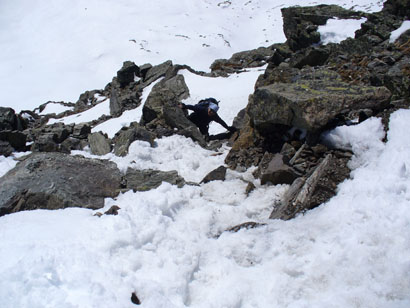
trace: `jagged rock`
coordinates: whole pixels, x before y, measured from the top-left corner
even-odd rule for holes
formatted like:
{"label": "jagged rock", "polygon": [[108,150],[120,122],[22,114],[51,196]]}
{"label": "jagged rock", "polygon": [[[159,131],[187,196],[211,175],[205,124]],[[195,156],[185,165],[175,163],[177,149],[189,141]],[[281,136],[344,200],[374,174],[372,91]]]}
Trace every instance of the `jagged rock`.
{"label": "jagged rock", "polygon": [[141,301],[140,300],[134,291],[131,296],[131,302],[136,305],[141,305]]}
{"label": "jagged rock", "polygon": [[81,124],[76,124],[73,128],[72,136],[79,139],[87,139],[89,134],[91,133],[91,128],[88,124],[84,123],[79,123]]}
{"label": "jagged rock", "polygon": [[225,231],[232,232],[237,232],[243,229],[251,229],[267,225],[263,223],[251,222],[246,222],[241,224],[240,224],[236,226],[230,228]]}
{"label": "jagged rock", "polygon": [[0,131],[0,141],[3,141],[9,143],[12,148],[17,151],[25,151],[26,149],[26,144],[27,138],[26,134],[23,133],[19,131],[14,131],[2,130],[4,131]]}
{"label": "jagged rock", "polygon": [[160,78],[165,76],[170,69],[172,69],[173,63],[169,60],[163,63],[152,67],[148,69],[144,65],[143,69],[147,71],[145,73],[143,76],[143,82],[146,87],[156,80]]}
{"label": "jagged rock", "polygon": [[121,115],[122,111],[122,104],[118,97],[116,88],[113,86],[112,85],[111,91],[109,107],[110,109],[110,115],[117,117]]}
{"label": "jagged rock", "polygon": [[182,75],[177,75],[167,80],[163,80],[154,86],[145,103],[143,109],[143,113],[142,120],[145,124],[150,122],[158,117],[162,117],[162,111],[164,106],[177,106],[181,101],[189,96],[189,90]]}
{"label": "jagged rock", "polygon": [[119,206],[115,205],[111,207],[110,208],[110,209],[105,212],[104,211],[104,215],[118,215],[118,211],[120,208]]}
{"label": "jagged rock", "polygon": [[60,104],[67,106],[73,106],[74,110],[71,112],[67,112],[67,114],[65,115],[72,114],[82,112],[89,109],[102,102],[100,97],[98,96],[107,96],[107,92],[106,94],[103,90],[93,90],[89,91],[85,91],[84,93],[80,94],[78,101],[74,104],[70,103],[60,102]]}
{"label": "jagged rock", "polygon": [[122,68],[117,72],[117,80],[122,88],[128,85],[132,82],[134,82],[135,77],[140,77],[140,70],[138,66],[133,62],[129,61],[125,61]]}
{"label": "jagged rock", "polygon": [[384,3],[383,8],[383,12],[385,12],[393,15],[405,17],[409,17],[410,7],[410,0],[388,0]]}
{"label": "jagged rock", "polygon": [[258,67],[262,66],[274,55],[275,51],[273,46],[269,47],[260,47],[254,50],[244,51],[233,54],[231,58],[227,60],[225,59],[219,59],[214,61],[210,67],[212,72],[217,72],[218,75],[224,75],[229,74],[243,70],[245,68]]}
{"label": "jagged rock", "polygon": [[299,69],[304,67],[305,66],[312,66],[310,67],[320,66],[326,63],[326,62],[329,57],[330,53],[328,49],[324,47],[320,46],[321,47],[311,47],[304,50],[304,51],[293,56],[290,62],[291,66],[292,66]]}
{"label": "jagged rock", "polygon": [[319,131],[323,129],[333,121],[353,110],[369,109],[378,110],[383,108],[388,105],[391,95],[390,91],[384,87],[355,86],[339,81],[311,80],[299,80],[298,82],[292,83],[277,83],[267,86],[257,88],[249,102],[247,109],[248,114],[253,126],[263,135],[269,134],[272,125],[278,124],[305,129],[310,132]]}
{"label": "jagged rock", "polygon": [[90,147],[91,153],[95,155],[104,155],[111,152],[111,143],[109,139],[100,132],[95,132],[97,133],[93,133],[88,136],[88,140]]}
{"label": "jagged rock", "polygon": [[0,140],[0,155],[7,157],[11,155],[15,150],[10,144],[9,142]]}
{"label": "jagged rock", "polygon": [[[261,184],[263,185],[269,183],[274,185],[281,184],[290,184],[300,175],[291,167],[285,163],[285,157],[280,154],[271,154],[265,153],[264,157],[261,162],[260,167],[261,169],[260,174]],[[266,160],[267,164],[265,162]]]}
{"label": "jagged rock", "polygon": [[41,209],[57,209],[69,207],[79,207],[97,209],[104,206],[104,197],[115,197],[119,192],[121,180],[121,173],[113,162],[98,160],[58,153],[33,153],[18,163],[16,167],[0,178],[0,215],[26,210]]}
{"label": "jagged rock", "polygon": [[59,151],[60,152],[69,154],[72,150],[83,150],[87,145],[88,147],[88,143],[86,140],[82,139],[72,138],[74,137],[69,137],[60,144]]}
{"label": "jagged rock", "polygon": [[287,43],[292,50],[295,51],[305,48],[320,42],[320,34],[317,30],[319,25],[325,25],[328,19],[336,17],[340,19],[349,19],[362,17],[364,14],[360,12],[357,12],[344,9],[336,5],[317,5],[319,6],[307,7],[290,7],[281,9],[283,20],[283,27],[285,35],[287,39]]}
{"label": "jagged rock", "polygon": [[173,133],[184,136],[193,140],[203,147],[208,146],[203,136],[198,129],[196,125],[191,122],[186,116],[183,110],[177,106],[173,105],[165,105],[162,109],[162,115],[164,119],[166,124],[172,129],[177,129]]}
{"label": "jagged rock", "polygon": [[223,166],[221,166],[216,169],[212,171],[205,176],[200,183],[206,183],[217,180],[223,181],[225,180],[227,168]]}
{"label": "jagged rock", "polygon": [[270,216],[271,219],[281,219],[286,220],[294,218],[297,214],[302,213],[319,205],[325,202],[335,195],[336,191],[337,185],[348,177],[350,173],[347,163],[349,159],[348,157],[337,157],[331,154],[327,154],[320,162],[313,171],[305,176],[297,178],[292,184],[284,196],[280,203],[276,205]]}
{"label": "jagged rock", "polygon": [[248,197],[250,193],[256,189],[256,186],[251,182],[249,182],[246,188],[245,192]]}
{"label": "jagged rock", "polygon": [[15,111],[11,108],[0,107],[0,131],[5,130],[12,130],[10,131],[17,130],[22,131],[26,126],[24,121],[25,120],[21,118],[21,116],[15,114]]}
{"label": "jagged rock", "polygon": [[46,132],[48,133],[44,133],[37,137],[37,138],[31,147],[31,151],[36,152],[57,152],[59,151],[59,147],[58,145],[54,139],[54,134],[52,133]]}
{"label": "jagged rock", "polygon": [[125,176],[124,177],[126,184],[126,189],[131,189],[135,191],[147,191],[159,187],[163,182],[167,182],[173,185],[177,185],[179,187],[185,186],[185,180],[178,175],[177,171],[167,171],[167,172],[156,170],[149,169],[145,170],[137,170],[128,168]]}
{"label": "jagged rock", "polygon": [[114,154],[118,156],[125,156],[128,154],[128,150],[131,143],[138,140],[149,142],[151,146],[154,146],[154,140],[155,136],[143,127],[137,123],[132,123],[129,127],[125,127],[120,130],[113,139],[114,144]]}

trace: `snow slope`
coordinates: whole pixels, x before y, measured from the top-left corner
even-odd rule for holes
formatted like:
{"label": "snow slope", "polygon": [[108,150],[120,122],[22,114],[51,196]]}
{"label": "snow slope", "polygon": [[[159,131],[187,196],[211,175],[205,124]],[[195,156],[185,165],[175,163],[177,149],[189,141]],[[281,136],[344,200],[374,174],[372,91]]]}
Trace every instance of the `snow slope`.
{"label": "snow slope", "polygon": [[[410,110],[400,110],[392,115],[387,144],[381,141],[385,135],[380,119],[371,118],[356,126],[340,127],[326,134],[327,142],[354,151],[352,178],[341,184],[337,195],[325,204],[290,221],[267,220],[274,204],[287,189],[288,185],[262,186],[252,175],[252,169],[241,172],[228,170],[227,180],[180,188],[165,183],[153,191],[123,193],[114,199],[106,198],[104,211],[114,205],[120,206],[119,215],[96,217],[93,211],[84,209],[40,210],[17,213],[0,217],[0,308],[28,307],[136,307],[129,299],[134,291],[141,301],[141,307],[261,307],[381,307],[406,308],[410,306],[410,136],[402,133],[410,128]],[[189,57],[187,50],[181,47],[178,53],[158,47],[162,41],[165,47],[173,41],[196,52],[195,45],[209,42],[214,47],[200,47],[212,54],[197,52],[189,64],[198,67],[217,55],[231,54],[234,47],[255,44],[278,29],[260,31],[267,10],[271,10],[270,22],[284,2],[252,1],[219,2],[215,1],[182,1],[170,4],[163,2],[163,9],[159,12],[156,0],[137,8],[128,1],[117,1],[114,7],[107,1],[33,2],[20,0],[1,4],[1,23],[22,31],[8,51],[0,50],[11,79],[25,85],[26,91],[19,91],[29,100],[40,100],[53,94],[41,87],[52,86],[61,99],[79,94],[78,85],[60,92],[66,80],[80,80],[86,88],[102,86],[131,54],[145,62],[151,62]],[[157,146],[152,148],[145,142],[135,141],[126,157],[117,157],[110,153],[100,158],[113,160],[123,172],[128,167],[178,171],[186,180],[199,182],[208,172],[223,164],[229,148],[224,145],[218,153],[203,149],[189,139],[177,135],[156,140]],[[192,93],[187,103],[212,92],[222,101],[220,113],[228,123],[246,103],[259,71],[250,70],[245,73],[216,81],[183,72]],[[32,43],[41,35],[28,25],[34,25],[60,42],[58,26],[70,33],[71,40],[52,49],[46,37],[37,43],[49,48],[42,61],[29,62],[30,53],[36,54]],[[138,109],[93,128],[112,135],[122,126],[141,117]],[[128,40],[129,29],[148,35],[150,52],[135,49],[131,52],[118,42]],[[198,33],[207,33],[207,38],[195,37],[194,17],[210,18],[219,14],[230,17],[230,22],[210,23]],[[108,99],[100,103],[92,112],[62,119],[73,122],[97,118],[107,112]],[[380,8],[382,1],[320,1],[371,10]],[[231,233],[224,230],[249,220],[267,224],[258,228]],[[13,157],[0,157],[0,175],[13,168],[20,153],[15,153]],[[251,12],[264,17],[246,28],[242,23]],[[28,65],[25,77],[10,68],[20,62]],[[111,29],[106,33],[112,44],[105,44],[101,37],[90,35],[103,29]],[[39,84],[36,72],[44,78],[40,86],[31,88],[23,79]],[[213,30],[222,32],[232,46],[226,46],[219,35],[211,36]],[[257,188],[247,197],[245,189],[250,180]],[[89,55],[105,50],[101,59],[90,61]],[[134,17],[141,13],[159,13],[147,24],[148,16]],[[161,23],[152,22],[161,17],[170,31],[160,31]],[[124,33],[115,36],[115,21],[123,26]],[[32,67],[50,62],[50,67],[38,71]],[[78,70],[61,74],[69,65],[78,66]],[[8,33],[0,26],[1,40],[16,32]],[[241,29],[249,34],[250,43],[240,37]],[[15,49],[23,43],[23,36],[31,48]],[[188,34],[192,38],[174,37],[176,33]],[[86,151],[71,153],[95,157]],[[139,27],[124,22],[136,19]],[[33,12],[27,19],[20,20],[29,10]],[[85,32],[92,44],[84,39],[80,30]],[[288,0],[287,4],[308,4]],[[80,58],[77,48],[86,50]],[[61,50],[71,50],[71,58]],[[89,63],[92,68],[83,69],[84,63]],[[210,129],[219,130],[215,122]],[[338,27],[343,32],[349,27]],[[330,37],[341,37],[339,32]]]}
{"label": "snow slope", "polygon": [[324,0],[320,1],[292,0],[237,0],[233,1],[211,0],[181,0],[177,1],[155,0],[120,0],[116,1],[104,0],[14,0],[0,2],[0,84],[3,90],[0,105],[12,107],[17,111],[24,110],[31,110],[48,101],[65,101],[76,102],[80,94],[86,90],[101,89],[108,83],[126,60],[134,61],[138,66],[145,63],[158,64],[170,59],[176,64],[187,64],[197,70],[207,71],[214,60],[220,58],[229,58],[233,53],[285,41],[282,26],[281,8],[294,5],[338,4],[344,7],[365,11],[376,11],[381,9],[383,0]]}

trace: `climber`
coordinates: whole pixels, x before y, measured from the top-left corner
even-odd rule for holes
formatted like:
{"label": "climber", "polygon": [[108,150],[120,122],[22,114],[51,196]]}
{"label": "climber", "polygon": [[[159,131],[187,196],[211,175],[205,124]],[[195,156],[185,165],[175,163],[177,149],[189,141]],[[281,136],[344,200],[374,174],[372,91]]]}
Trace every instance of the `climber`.
{"label": "climber", "polygon": [[225,128],[231,133],[236,132],[236,128],[232,126],[228,126],[219,116],[217,112],[219,109],[218,103],[215,99],[211,98],[209,99],[201,100],[198,104],[194,105],[187,105],[180,102],[179,107],[183,109],[188,109],[194,111],[187,118],[192,122],[199,128],[200,132],[204,135],[206,140],[209,140],[209,123],[213,121],[218,123]]}

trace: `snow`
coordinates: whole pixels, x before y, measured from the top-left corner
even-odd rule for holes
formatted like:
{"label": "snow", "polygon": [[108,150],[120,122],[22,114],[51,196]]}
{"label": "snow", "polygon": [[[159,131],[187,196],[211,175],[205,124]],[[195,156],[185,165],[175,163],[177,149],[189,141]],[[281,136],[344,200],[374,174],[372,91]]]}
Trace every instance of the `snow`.
{"label": "snow", "polygon": [[364,18],[359,19],[329,19],[325,25],[317,27],[321,37],[321,44],[335,43],[339,43],[344,40],[348,38],[354,38],[356,31],[360,29],[362,23],[366,22],[367,20],[368,19]]}
{"label": "snow", "polygon": [[1,1],[0,32],[0,84],[8,91],[3,91],[1,104],[13,108],[18,112],[22,110],[31,110],[48,101],[76,102],[80,94],[87,90],[103,89],[121,67],[123,62],[129,60],[141,65],[145,63],[158,64],[170,59],[176,64],[186,64],[197,70],[208,71],[214,59],[229,58],[233,53],[286,41],[282,28],[283,24],[280,9],[287,6],[300,5],[337,4],[347,8],[369,12],[381,10],[384,1],[378,0],[324,0],[320,1],[292,0],[283,1],[255,0],[224,1],[220,0],[174,1],[154,0],[148,2],[144,0],[122,0],[113,2],[109,0],[66,0],[54,1],[38,0],[34,2],[27,0]]}
{"label": "snow", "polygon": [[405,20],[407,21],[403,21],[402,25],[399,28],[392,32],[390,37],[389,42],[392,43],[396,41],[403,33],[410,29],[410,20]]}
{"label": "snow", "polygon": [[[410,302],[410,136],[402,133],[409,130],[410,110],[399,110],[392,114],[387,137],[379,118],[371,118],[357,125],[339,127],[322,136],[330,146],[353,150],[351,177],[339,185],[337,195],[326,203],[290,221],[268,220],[273,205],[281,199],[289,185],[264,186],[252,176],[253,167],[243,172],[228,170],[226,180],[178,188],[165,182],[157,189],[145,192],[126,192],[113,199],[107,197],[102,213],[115,204],[121,208],[117,216],[94,216],[96,211],[73,208],[52,211],[40,210],[20,212],[0,217],[0,303],[2,308],[27,307],[134,307],[129,298],[134,291],[141,301],[141,307],[324,307],[347,307],[408,308]],[[117,1],[114,7],[107,1],[34,2],[21,0],[1,2],[0,35],[2,65],[11,80],[30,81],[19,94],[38,105],[55,93],[59,100],[80,95],[79,84],[86,89],[104,86],[125,59],[139,59],[138,63],[161,61],[168,57],[181,63],[209,65],[211,59],[230,56],[237,49],[255,48],[266,38],[281,37],[278,26],[262,32],[259,26],[281,21],[278,10],[285,6],[284,2],[254,1],[190,1],[166,2],[159,12],[156,0],[137,6],[126,0]],[[114,161],[123,172],[129,167],[138,169],[175,170],[188,181],[199,182],[207,173],[223,164],[230,147],[224,145],[216,152],[203,149],[190,139],[178,135],[155,140],[155,147],[141,141],[132,142],[127,157],[117,157],[112,153],[96,157],[85,151],[73,151],[72,155],[81,155]],[[186,71],[182,72],[190,90],[190,97],[184,102],[193,103],[201,98],[213,96],[221,100],[219,114],[229,125],[238,111],[245,107],[260,71],[254,69],[226,78],[199,77]],[[93,128],[112,136],[122,127],[140,119],[143,104],[150,92],[151,88],[144,90],[141,106]],[[67,124],[87,122],[109,114],[109,99],[82,113],[56,120]],[[14,153],[11,157],[0,156],[0,177],[13,168],[24,153]],[[243,229],[236,233],[224,231],[248,220],[266,224],[254,229]],[[355,9],[378,10],[383,1],[355,1]],[[325,4],[336,3],[350,8],[352,1],[320,1]],[[145,50],[135,48],[129,38],[138,38]],[[250,181],[257,187],[247,196],[245,190]],[[195,45],[208,42],[212,47],[203,47],[205,55]],[[286,4],[317,4],[294,0]],[[57,35],[63,28],[68,32],[64,39]],[[168,47],[176,41],[180,44],[176,51]],[[225,45],[218,33],[230,42],[231,48]],[[215,123],[210,128],[216,132],[221,128]],[[200,19],[213,21],[203,26]],[[251,15],[256,16],[250,24],[246,23]],[[2,84],[12,89],[1,76]],[[105,30],[104,38],[96,34]],[[16,36],[11,45],[11,34]]]}

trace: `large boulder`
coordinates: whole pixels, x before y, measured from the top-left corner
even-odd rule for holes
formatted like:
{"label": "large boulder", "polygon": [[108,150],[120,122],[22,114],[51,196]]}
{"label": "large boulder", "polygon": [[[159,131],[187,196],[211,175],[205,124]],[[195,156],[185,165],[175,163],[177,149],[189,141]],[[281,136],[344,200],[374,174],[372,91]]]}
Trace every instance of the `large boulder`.
{"label": "large boulder", "polygon": [[177,75],[169,79],[161,81],[154,86],[145,103],[143,109],[143,115],[142,117],[143,123],[148,123],[162,115],[162,111],[164,106],[176,106],[184,99],[188,98],[189,94],[189,90],[182,75]]}
{"label": "large boulder", "polygon": [[0,215],[26,210],[41,209],[59,209],[69,207],[77,207],[97,209],[104,206],[104,197],[115,197],[119,192],[121,181],[121,173],[113,162],[91,159],[59,153],[33,153],[27,157],[0,179]]}
{"label": "large boulder", "polygon": [[390,91],[384,87],[359,86],[351,85],[340,80],[324,80],[306,79],[291,83],[276,83],[256,89],[249,102],[247,109],[248,114],[253,126],[263,135],[270,133],[272,126],[278,124],[304,129],[310,132],[315,132],[320,131],[337,118],[341,117],[350,112],[366,109],[378,110],[383,108],[388,105],[391,95]]}
{"label": "large boulder", "polygon": [[117,72],[117,80],[122,88],[130,84],[130,83],[135,81],[135,77],[140,77],[140,70],[138,66],[133,62],[129,61],[125,61],[122,68]]}
{"label": "large boulder", "polygon": [[24,121],[20,116],[15,114],[15,112],[12,108],[0,107],[0,131],[5,130],[18,130],[20,131],[24,129],[26,125]]}
{"label": "large boulder", "polygon": [[283,23],[284,32],[287,39],[287,43],[292,50],[295,51],[311,46],[312,44],[316,44],[320,42],[320,34],[317,30],[319,25],[325,25],[328,19],[336,17],[342,19],[360,18],[365,14],[364,13],[347,10],[335,5],[317,5],[319,6],[305,7],[290,7],[282,9]]}
{"label": "large boulder", "polygon": [[95,155],[104,155],[111,152],[111,143],[109,139],[104,135],[100,132],[95,132],[97,133],[93,133],[88,136],[88,140],[90,147],[91,153]]}

